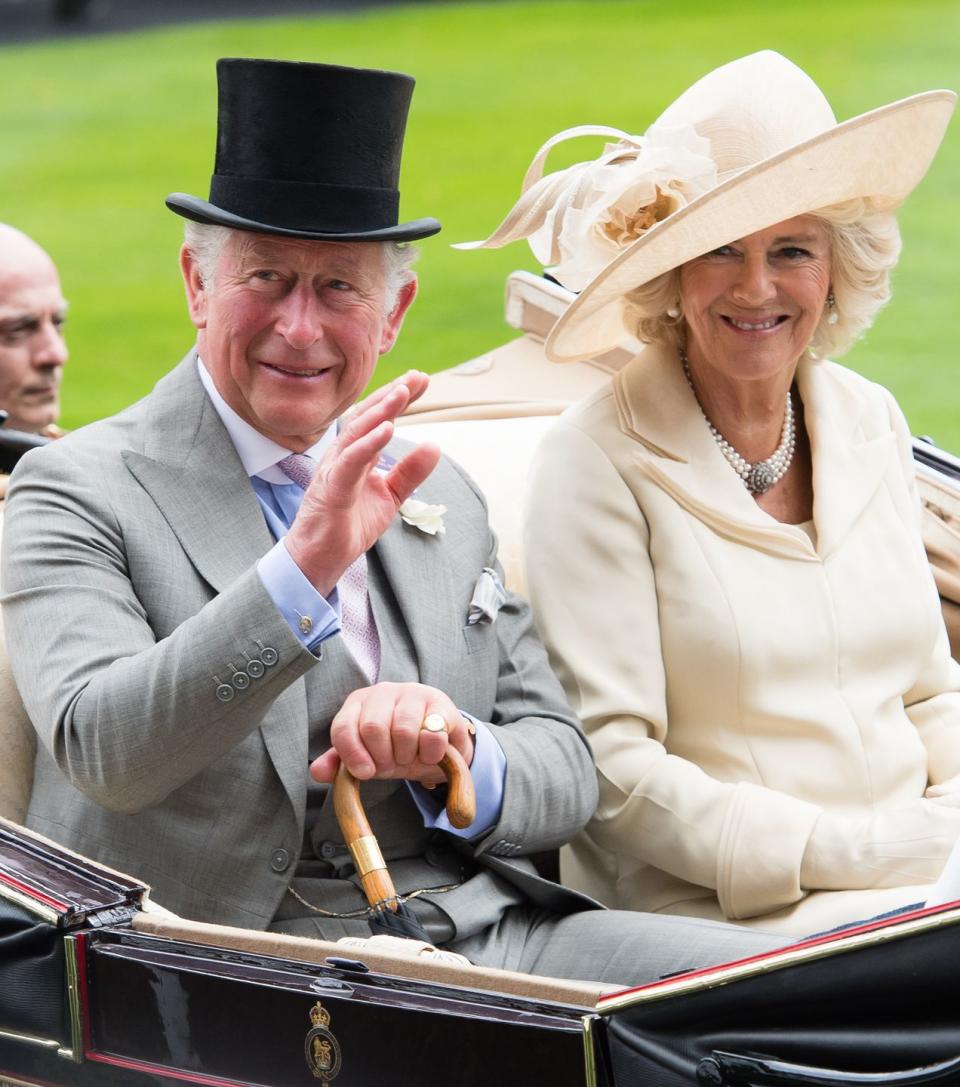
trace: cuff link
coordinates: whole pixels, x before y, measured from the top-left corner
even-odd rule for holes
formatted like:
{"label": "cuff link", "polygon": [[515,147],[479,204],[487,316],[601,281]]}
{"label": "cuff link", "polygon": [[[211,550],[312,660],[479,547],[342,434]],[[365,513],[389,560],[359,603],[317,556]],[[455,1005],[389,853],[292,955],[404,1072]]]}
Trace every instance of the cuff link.
{"label": "cuff link", "polygon": [[297,612],[299,619],[298,628],[303,635],[309,635],[313,629],[313,621],[311,617]]}

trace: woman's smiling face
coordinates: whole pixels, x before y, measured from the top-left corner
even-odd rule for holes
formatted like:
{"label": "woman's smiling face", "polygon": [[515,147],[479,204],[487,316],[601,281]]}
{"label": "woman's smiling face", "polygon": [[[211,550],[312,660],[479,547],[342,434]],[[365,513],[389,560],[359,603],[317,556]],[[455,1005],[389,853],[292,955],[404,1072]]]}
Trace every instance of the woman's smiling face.
{"label": "woman's smiling face", "polygon": [[820,321],[830,287],[831,269],[831,243],[826,225],[811,215],[789,219],[691,260],[680,267],[680,295],[687,332],[687,354],[700,368],[713,368],[730,380],[766,379],[794,367],[808,345]]}

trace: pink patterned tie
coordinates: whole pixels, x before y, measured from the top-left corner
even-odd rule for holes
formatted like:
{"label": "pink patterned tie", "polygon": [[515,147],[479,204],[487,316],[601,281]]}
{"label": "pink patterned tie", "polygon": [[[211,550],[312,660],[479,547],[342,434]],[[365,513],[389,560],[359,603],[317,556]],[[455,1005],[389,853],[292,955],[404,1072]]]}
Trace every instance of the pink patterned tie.
{"label": "pink patterned tie", "polygon": [[[338,584],[341,609],[342,633],[347,646],[369,682],[376,683],[380,665],[380,642],[368,595],[366,554],[362,553],[344,572]],[[277,467],[289,478],[306,491],[318,463],[311,457],[303,454],[292,454],[277,463]]]}

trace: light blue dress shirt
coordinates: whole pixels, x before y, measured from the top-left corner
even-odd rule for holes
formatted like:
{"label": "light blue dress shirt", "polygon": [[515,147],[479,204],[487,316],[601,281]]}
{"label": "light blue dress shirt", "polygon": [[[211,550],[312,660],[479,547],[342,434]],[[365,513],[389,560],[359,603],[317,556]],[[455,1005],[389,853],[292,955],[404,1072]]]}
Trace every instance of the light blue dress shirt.
{"label": "light blue dress shirt", "polygon": [[[294,635],[310,652],[318,653],[323,641],[341,632],[339,602],[336,589],[328,600],[318,593],[293,560],[283,543],[286,534],[298,511],[305,492],[275,465],[292,452],[267,438],[240,417],[224,400],[198,357],[198,370],[202,384],[233,442],[257,496],[270,533],[277,542],[257,563],[258,576]],[[405,782],[426,826],[469,839],[485,834],[497,821],[501,810],[507,758],[487,725],[464,713],[475,726],[474,753],[471,768],[477,800],[476,820],[463,831],[452,826],[442,805],[435,798],[432,792],[413,782]],[[336,428],[332,426],[306,453],[318,461],[335,438]]]}

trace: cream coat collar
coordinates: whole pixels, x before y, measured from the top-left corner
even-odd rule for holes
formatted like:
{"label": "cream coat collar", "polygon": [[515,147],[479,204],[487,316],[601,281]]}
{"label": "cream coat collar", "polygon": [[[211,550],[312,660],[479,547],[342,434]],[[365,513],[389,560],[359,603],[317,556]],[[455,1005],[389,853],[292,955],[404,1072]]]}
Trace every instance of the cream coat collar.
{"label": "cream coat collar", "polygon": [[797,372],[797,386],[804,405],[805,423],[812,449],[816,549],[802,529],[778,522],[758,506],[729,466],[709,432],[675,354],[668,348],[652,344],[614,377],[613,387],[620,430],[641,445],[635,452],[636,466],[688,511],[718,533],[760,550],[805,562],[825,559],[835,550],[877,490],[896,450],[893,429],[877,430],[866,410],[871,398],[883,394],[875,386],[831,363],[802,360]]}

